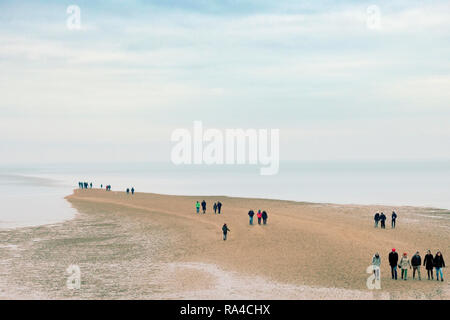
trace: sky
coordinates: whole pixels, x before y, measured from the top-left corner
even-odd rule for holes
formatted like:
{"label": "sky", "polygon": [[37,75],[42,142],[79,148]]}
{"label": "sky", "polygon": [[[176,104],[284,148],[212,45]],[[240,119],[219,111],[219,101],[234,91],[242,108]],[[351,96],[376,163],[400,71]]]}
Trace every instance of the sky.
{"label": "sky", "polygon": [[[200,120],[206,128],[280,129],[280,160],[343,160],[450,159],[450,2],[426,0],[372,1],[165,0],[155,1],[0,1],[0,164],[38,162],[134,162],[169,161],[172,146],[171,133],[178,128],[192,129],[194,121]],[[67,28],[67,9],[71,4],[80,7],[80,30]],[[377,9],[379,19],[374,24],[373,5]]]}

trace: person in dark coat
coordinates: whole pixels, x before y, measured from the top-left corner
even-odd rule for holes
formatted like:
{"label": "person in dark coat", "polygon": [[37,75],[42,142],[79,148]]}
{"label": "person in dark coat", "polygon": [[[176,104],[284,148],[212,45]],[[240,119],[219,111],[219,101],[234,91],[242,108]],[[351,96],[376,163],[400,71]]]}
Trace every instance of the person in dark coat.
{"label": "person in dark coat", "polygon": [[421,267],[421,258],[418,251],[413,255],[413,256],[411,259],[411,264],[413,268],[413,280],[415,277],[416,270],[418,274],[418,279],[421,280],[420,265]]}
{"label": "person in dark coat", "polygon": [[204,199],[201,204],[203,212],[204,215],[206,212],[206,203]]}
{"label": "person in dark coat", "polygon": [[128,193],[129,195],[130,190],[128,187],[126,190],[127,195]]}
{"label": "person in dark coat", "polygon": [[441,281],[444,281],[443,277],[443,273],[442,268],[445,268],[445,263],[442,255],[440,251],[437,251],[436,256],[435,256],[433,261],[436,272],[437,281],[439,281],[439,274],[441,277]]}
{"label": "person in dark coat", "polygon": [[430,276],[432,281],[434,279],[433,274],[433,270],[434,264],[433,260],[434,260],[433,256],[430,250],[428,250],[427,253],[424,258],[424,265],[427,271],[428,280],[430,280]]}
{"label": "person in dark coat", "polygon": [[377,212],[374,217],[375,225],[374,225],[376,229],[378,227],[378,223],[380,219],[380,214]]}
{"label": "person in dark coat", "polygon": [[391,221],[391,228],[394,229],[396,225],[397,213],[396,215],[395,211],[392,212]]}
{"label": "person in dark coat", "polygon": [[393,279],[397,280],[397,272],[398,258],[398,254],[395,249],[394,247],[391,252],[389,254],[389,263],[391,268],[391,272],[392,278]]}
{"label": "person in dark coat", "polygon": [[253,218],[254,214],[255,214],[253,210],[251,210],[248,212],[249,218],[249,224],[252,225],[253,225]]}
{"label": "person in dark coat", "polygon": [[228,228],[226,223],[225,222],[222,228],[223,234],[223,239],[224,241],[227,240],[227,234],[229,230],[230,232],[230,229]]}
{"label": "person in dark coat", "polygon": [[218,214],[221,214],[222,203],[219,201],[217,203]]}
{"label": "person in dark coat", "polygon": [[132,196],[133,195],[134,195],[135,190],[133,186],[131,189]]}
{"label": "person in dark coat", "polygon": [[268,216],[266,211],[264,211],[263,210],[262,215],[263,224],[266,225]]}
{"label": "person in dark coat", "polygon": [[215,215],[217,212],[217,203],[214,203],[213,207]]}
{"label": "person in dark coat", "polygon": [[385,229],[385,225],[386,217],[383,212],[380,214],[380,216],[381,228],[384,229]]}

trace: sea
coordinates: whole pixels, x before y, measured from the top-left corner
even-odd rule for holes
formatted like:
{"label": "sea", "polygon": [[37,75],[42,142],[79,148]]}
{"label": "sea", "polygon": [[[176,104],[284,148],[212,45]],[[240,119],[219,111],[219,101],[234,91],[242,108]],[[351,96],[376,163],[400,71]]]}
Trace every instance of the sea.
{"label": "sea", "polygon": [[74,217],[76,212],[63,197],[71,194],[74,188],[78,188],[78,182],[92,182],[95,189],[108,184],[116,191],[122,191],[133,186],[137,192],[183,195],[212,195],[290,200],[306,202],[403,206],[404,205],[450,209],[450,160],[434,161],[315,161],[281,162],[278,174],[270,176],[260,175],[260,167],[253,165],[175,165],[171,163],[85,163],[0,165],[0,228],[13,228],[57,223]]}

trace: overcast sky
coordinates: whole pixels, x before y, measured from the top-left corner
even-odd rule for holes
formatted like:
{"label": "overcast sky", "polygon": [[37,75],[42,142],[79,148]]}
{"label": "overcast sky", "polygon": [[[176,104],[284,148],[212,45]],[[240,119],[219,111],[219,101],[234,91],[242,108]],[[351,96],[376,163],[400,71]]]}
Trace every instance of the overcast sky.
{"label": "overcast sky", "polygon": [[[368,159],[450,159],[450,1],[301,1],[235,0],[85,1],[0,1],[0,163],[88,161],[160,161],[170,159],[171,132],[178,127],[192,129],[193,120],[201,120],[205,128],[280,128],[281,160]],[[74,4],[81,8],[81,30],[67,29],[67,7]],[[380,11],[379,28],[367,21],[373,17],[367,10],[370,5],[376,5]]]}

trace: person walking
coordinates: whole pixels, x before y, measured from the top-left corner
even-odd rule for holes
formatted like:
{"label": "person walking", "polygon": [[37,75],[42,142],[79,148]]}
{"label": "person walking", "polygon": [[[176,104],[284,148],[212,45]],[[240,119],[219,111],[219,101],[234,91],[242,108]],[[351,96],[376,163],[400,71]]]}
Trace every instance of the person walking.
{"label": "person walking", "polygon": [[217,203],[218,214],[221,214],[222,203],[219,201]]}
{"label": "person walking", "polygon": [[432,281],[433,279],[434,281],[433,272],[434,263],[433,261],[434,259],[432,254],[430,250],[428,250],[427,253],[424,258],[424,265],[427,271],[428,280],[430,280],[430,276]]}
{"label": "person walking", "polygon": [[201,204],[203,212],[204,215],[206,212],[206,203],[204,199]]}
{"label": "person walking", "polygon": [[133,186],[131,189],[132,196],[133,195],[134,195],[135,190]]}
{"label": "person walking", "polygon": [[197,200],[196,205],[196,212],[199,213],[200,208],[200,204]]}
{"label": "person walking", "polygon": [[262,215],[263,224],[266,225],[268,216],[266,211],[264,211],[263,210]]}
{"label": "person walking", "polygon": [[255,211],[251,210],[248,212],[249,218],[249,224],[252,225],[253,225],[253,220],[254,212]]}
{"label": "person walking", "polygon": [[217,212],[217,203],[214,203],[213,207],[215,215]]}
{"label": "person walking", "polygon": [[392,279],[398,280],[397,279],[397,272],[398,258],[398,254],[395,249],[396,248],[393,248],[388,257],[390,266],[391,268],[391,273]]}
{"label": "person walking", "polygon": [[442,255],[440,251],[437,251],[436,255],[433,260],[435,269],[436,269],[436,277],[438,282],[439,280],[439,275],[441,276],[441,280],[442,282],[444,281],[443,277],[443,273],[442,268],[445,268],[445,263]]}
{"label": "person walking", "polygon": [[378,224],[380,219],[380,215],[377,211],[374,217],[374,221],[375,223],[374,227],[377,228],[378,228]]}
{"label": "person walking", "polygon": [[406,281],[407,280],[407,276],[408,266],[411,270],[411,264],[409,258],[407,257],[407,253],[403,253],[403,255],[401,259],[400,258],[399,266],[401,269],[401,278]]}
{"label": "person walking", "polygon": [[128,187],[126,190],[127,195],[128,193],[129,195],[130,190]]}
{"label": "person walking", "polygon": [[421,275],[420,270],[421,262],[422,264],[421,258],[418,251],[417,251],[411,259],[411,263],[413,270],[413,279],[415,279],[415,274],[417,270],[418,275],[418,279],[421,280]]}
{"label": "person walking", "polygon": [[262,215],[261,210],[258,210],[257,217],[259,226],[260,224],[261,226],[261,221]]}
{"label": "person walking", "polygon": [[385,229],[385,225],[386,217],[383,212],[380,214],[381,228],[384,229]]}
{"label": "person walking", "polygon": [[225,222],[222,228],[223,234],[223,239],[224,241],[227,240],[227,234],[230,230],[227,226],[227,225]]}
{"label": "person walking", "polygon": [[381,258],[377,252],[373,257],[372,260],[373,272],[375,276],[376,280],[380,280],[380,274]]}
{"label": "person walking", "polygon": [[396,215],[395,211],[393,211],[391,217],[391,228],[394,229],[396,225],[397,213]]}

